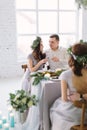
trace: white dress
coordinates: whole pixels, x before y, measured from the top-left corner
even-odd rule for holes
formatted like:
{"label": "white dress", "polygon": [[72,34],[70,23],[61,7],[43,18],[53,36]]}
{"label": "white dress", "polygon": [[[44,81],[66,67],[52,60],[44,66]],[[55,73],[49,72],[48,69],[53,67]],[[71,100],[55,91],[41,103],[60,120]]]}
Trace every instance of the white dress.
{"label": "white dress", "polygon": [[[50,115],[51,123],[52,125],[51,130],[70,130],[71,126],[80,124],[81,114],[81,109],[74,106],[72,102],[71,101],[65,102],[64,103],[61,99],[61,97],[57,99],[54,103],[50,109]],[[66,70],[68,71],[63,72],[60,77],[60,79],[62,79],[66,81],[68,85],[68,87],[70,91],[70,92],[74,92],[76,91],[72,84],[72,71],[70,70]]]}

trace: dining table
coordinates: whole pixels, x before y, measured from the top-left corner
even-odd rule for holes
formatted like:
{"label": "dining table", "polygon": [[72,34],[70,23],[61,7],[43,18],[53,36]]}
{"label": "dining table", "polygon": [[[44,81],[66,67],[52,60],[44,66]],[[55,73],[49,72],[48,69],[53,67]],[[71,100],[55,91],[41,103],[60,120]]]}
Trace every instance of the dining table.
{"label": "dining table", "polygon": [[32,106],[29,110],[29,111],[26,122],[24,123],[22,128],[24,129],[22,130],[50,130],[50,124],[49,111],[50,107],[55,100],[59,97],[61,96],[61,92],[60,81],[59,79],[51,79],[53,78],[49,79],[51,78],[45,79],[43,79],[36,85],[33,84],[35,77],[32,77],[30,81],[31,87],[31,95],[35,95],[38,101],[37,105],[36,106]]}

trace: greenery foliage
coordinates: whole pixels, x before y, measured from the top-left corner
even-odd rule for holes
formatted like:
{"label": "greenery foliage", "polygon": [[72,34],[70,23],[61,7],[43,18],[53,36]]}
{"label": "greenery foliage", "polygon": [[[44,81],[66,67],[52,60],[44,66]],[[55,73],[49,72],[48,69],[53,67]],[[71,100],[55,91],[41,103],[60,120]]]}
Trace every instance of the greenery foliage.
{"label": "greenery foliage", "polygon": [[18,90],[14,93],[10,93],[9,96],[9,101],[12,107],[17,111],[23,112],[33,105],[36,105],[38,101],[36,98],[36,96],[34,95],[31,96],[28,92],[27,94],[24,90]]}
{"label": "greenery foliage", "polygon": [[[41,80],[47,80],[51,77],[55,76],[59,76],[62,72],[63,71],[65,70],[62,69],[60,70],[58,70],[54,72],[48,72],[50,71],[42,72],[37,72],[33,74],[31,74],[31,77],[34,77],[33,85],[37,85]],[[47,75],[48,75],[48,76],[47,77]]]}
{"label": "greenery foliage", "polygon": [[[71,47],[67,49],[68,54],[72,55],[73,57],[78,63],[83,65],[83,66],[87,64],[87,54],[86,54],[82,56],[78,56],[73,54],[72,49],[72,47]],[[83,44],[87,44],[86,40],[85,42],[82,40],[80,40],[80,43]]]}
{"label": "greenery foliage", "polygon": [[31,47],[34,51],[36,47],[37,48],[41,41],[41,39],[42,38],[38,37],[33,41],[33,43]]}
{"label": "greenery foliage", "polygon": [[78,8],[81,8],[81,6],[85,9],[87,9],[87,0],[76,0],[74,1],[78,4]]}

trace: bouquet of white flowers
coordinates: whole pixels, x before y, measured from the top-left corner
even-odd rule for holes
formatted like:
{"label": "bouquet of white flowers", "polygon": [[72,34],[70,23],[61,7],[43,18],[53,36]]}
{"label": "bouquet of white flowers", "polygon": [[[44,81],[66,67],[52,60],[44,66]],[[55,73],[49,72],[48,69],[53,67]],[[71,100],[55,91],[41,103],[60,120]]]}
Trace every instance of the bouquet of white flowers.
{"label": "bouquet of white flowers", "polygon": [[23,90],[18,90],[14,93],[10,93],[9,96],[10,96],[9,101],[12,107],[17,111],[23,112],[33,105],[36,105],[38,101],[39,100],[37,100],[35,95],[31,95],[28,93],[27,93]]}

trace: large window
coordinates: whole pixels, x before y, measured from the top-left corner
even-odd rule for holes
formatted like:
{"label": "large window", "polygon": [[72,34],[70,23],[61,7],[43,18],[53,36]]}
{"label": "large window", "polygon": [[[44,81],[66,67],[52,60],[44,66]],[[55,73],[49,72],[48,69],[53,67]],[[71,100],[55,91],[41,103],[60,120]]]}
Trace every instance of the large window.
{"label": "large window", "polygon": [[78,23],[79,18],[78,11],[76,7],[75,0],[16,0],[16,9],[17,27],[17,36],[18,54],[18,60],[22,60],[26,59],[27,55],[31,52],[31,46],[32,42],[36,36],[41,36],[43,41],[44,46],[44,50],[48,48],[49,48],[49,36],[54,33],[57,33],[60,37],[60,45],[66,47],[73,43],[74,42],[78,39],[78,28],[79,24]]}

